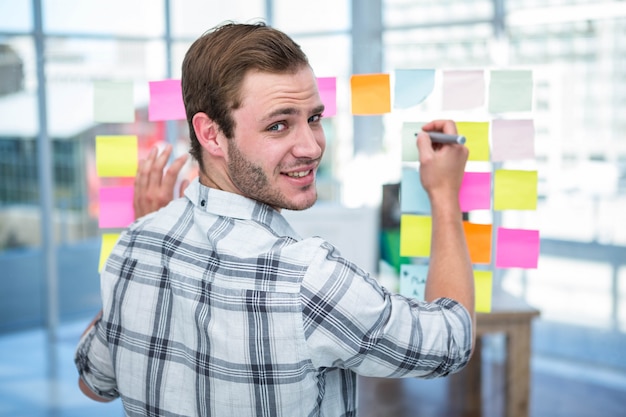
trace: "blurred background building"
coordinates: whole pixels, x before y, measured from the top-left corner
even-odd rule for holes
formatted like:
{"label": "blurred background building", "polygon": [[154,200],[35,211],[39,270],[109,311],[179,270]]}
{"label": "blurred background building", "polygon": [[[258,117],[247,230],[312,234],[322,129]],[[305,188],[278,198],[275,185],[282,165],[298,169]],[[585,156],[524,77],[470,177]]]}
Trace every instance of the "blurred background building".
{"label": "blurred background building", "polygon": [[[202,33],[224,20],[247,21],[263,20],[291,35],[305,49],[318,76],[337,76],[338,116],[324,119],[328,148],[319,183],[322,200],[347,208],[376,207],[381,203],[383,185],[400,181],[399,144],[393,115],[354,118],[350,113],[349,79],[351,74],[387,72],[402,68],[527,68],[533,70],[536,165],[539,175],[539,203],[535,213],[507,213],[521,228],[528,224],[541,230],[541,253],[538,270],[501,270],[494,284],[520,297],[541,310],[541,317],[533,324],[533,363],[550,368],[566,368],[590,378],[599,375],[626,391],[626,133],[626,2],[605,0],[320,0],[313,3],[282,0],[111,0],[103,2],[72,0],[0,0],[0,351],[9,351],[20,336],[43,349],[30,358],[1,355],[0,369],[0,405],[0,416],[16,415],[5,398],[16,398],[12,383],[24,373],[20,360],[55,374],[72,373],[71,352],[77,333],[99,308],[98,264],[100,245],[97,198],[100,181],[95,172],[94,139],[97,134],[137,134],[141,153],[162,141],[173,143],[178,154],[187,149],[186,122],[147,122],[148,81],[180,77],[180,64],[189,45]],[[93,82],[100,80],[134,81],[137,121],[126,124],[104,124],[93,122]],[[40,380],[40,391],[73,398],[75,386],[50,387]],[[53,407],[63,415],[72,415],[60,402]],[[98,413],[80,401],[80,412]]]}

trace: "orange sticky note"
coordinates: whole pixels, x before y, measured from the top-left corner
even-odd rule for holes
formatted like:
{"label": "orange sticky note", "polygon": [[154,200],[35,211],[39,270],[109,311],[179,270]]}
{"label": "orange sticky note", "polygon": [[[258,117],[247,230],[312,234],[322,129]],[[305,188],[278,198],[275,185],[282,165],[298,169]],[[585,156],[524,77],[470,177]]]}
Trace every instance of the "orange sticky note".
{"label": "orange sticky note", "polygon": [[491,246],[492,225],[488,224],[481,224],[466,222],[466,220],[463,224],[465,235],[472,263],[477,264],[489,264],[491,261]]}
{"label": "orange sticky note", "polygon": [[493,275],[492,271],[482,271],[474,270],[475,294],[475,310],[478,312],[487,313],[491,312],[492,304],[492,289]]}
{"label": "orange sticky note", "polygon": [[391,111],[390,74],[363,74],[361,75],[352,75],[351,80],[352,104],[352,114],[357,115],[372,115],[388,113]]}
{"label": "orange sticky note", "polygon": [[400,227],[400,256],[415,257],[429,257],[431,248],[432,217],[428,216],[410,215],[406,214],[401,216]]}

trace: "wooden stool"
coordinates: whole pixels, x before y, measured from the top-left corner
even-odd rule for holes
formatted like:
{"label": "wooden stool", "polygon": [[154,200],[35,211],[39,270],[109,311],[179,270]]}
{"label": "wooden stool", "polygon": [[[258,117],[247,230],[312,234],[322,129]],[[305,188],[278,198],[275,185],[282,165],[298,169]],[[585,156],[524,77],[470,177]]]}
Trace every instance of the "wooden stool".
{"label": "wooden stool", "polygon": [[506,341],[506,356],[504,384],[504,417],[527,417],[529,412],[530,373],[531,329],[531,320],[540,314],[539,310],[530,306],[522,300],[504,292],[494,292],[492,299],[492,313],[477,313],[476,339],[476,349],[471,360],[465,369],[458,373],[450,375],[451,395],[455,401],[461,402],[464,406],[465,414],[469,416],[481,416],[481,372],[482,368],[481,347],[483,335],[495,333],[504,333]]}

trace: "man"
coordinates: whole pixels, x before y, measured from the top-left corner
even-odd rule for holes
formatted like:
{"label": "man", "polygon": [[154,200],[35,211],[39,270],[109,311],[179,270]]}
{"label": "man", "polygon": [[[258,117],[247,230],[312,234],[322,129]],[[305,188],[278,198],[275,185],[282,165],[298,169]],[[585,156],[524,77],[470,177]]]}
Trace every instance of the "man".
{"label": "man", "polygon": [[[356,416],[356,375],[387,377],[438,377],[457,371],[468,362],[473,344],[474,298],[472,269],[463,233],[458,195],[468,151],[463,145],[432,146],[427,133],[418,134],[422,182],[432,201],[432,250],[425,304],[386,291],[372,276],[341,256],[332,245],[319,238],[300,239],[280,213],[281,209],[303,210],[316,202],[315,175],[326,144],[320,120],[324,110],[313,71],[299,46],[283,33],[264,25],[227,24],[202,36],[189,48],[182,66],[182,86],[191,139],[191,154],[198,162],[200,176],[185,189],[184,196],[135,222],[120,238],[101,273],[103,311],[82,337],[76,356],[80,388],[93,399],[106,401],[121,397],[127,416]],[[172,187],[176,168],[160,179],[165,158],[152,153],[140,170],[136,183],[138,195]],[[424,126],[425,130],[457,133],[453,121],[434,121]],[[134,204],[140,211],[156,209],[165,202],[156,191],[154,201]]]}

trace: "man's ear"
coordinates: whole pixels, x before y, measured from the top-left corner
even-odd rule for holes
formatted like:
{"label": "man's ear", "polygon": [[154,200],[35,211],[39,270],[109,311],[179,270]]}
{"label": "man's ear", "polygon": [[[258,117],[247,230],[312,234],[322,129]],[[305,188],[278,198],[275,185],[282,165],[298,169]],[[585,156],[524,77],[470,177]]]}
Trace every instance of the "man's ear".
{"label": "man's ear", "polygon": [[205,113],[199,112],[194,115],[192,119],[192,124],[197,138],[201,146],[212,156],[224,156],[228,151],[222,147],[225,142],[218,125]]}

